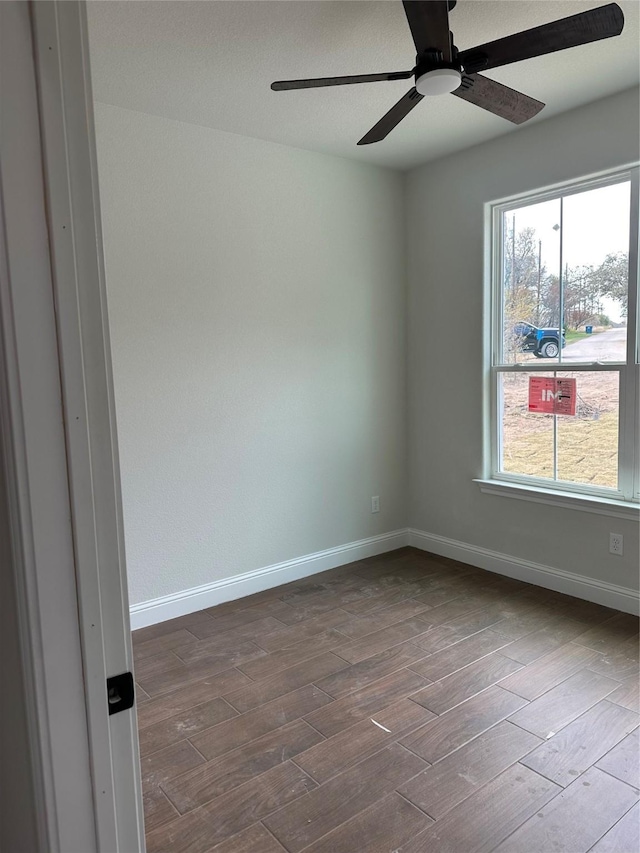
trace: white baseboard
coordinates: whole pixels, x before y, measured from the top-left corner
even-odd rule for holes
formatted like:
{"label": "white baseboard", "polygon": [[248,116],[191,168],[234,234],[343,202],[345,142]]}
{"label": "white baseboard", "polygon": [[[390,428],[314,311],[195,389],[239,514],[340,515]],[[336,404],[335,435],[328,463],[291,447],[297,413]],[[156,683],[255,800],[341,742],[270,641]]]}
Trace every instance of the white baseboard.
{"label": "white baseboard", "polygon": [[132,630],[148,626],[258,592],[372,556],[395,550],[408,544],[408,531],[404,529],[372,537],[325,550],[273,565],[137,604],[130,606],[130,620]]}
{"label": "white baseboard", "polygon": [[442,556],[451,558],[490,571],[633,614],[640,614],[640,597],[634,590],[532,562],[415,529],[390,532],[326,550],[137,604],[130,606],[130,622],[133,630],[164,621],[300,579],[362,559],[391,551],[407,545]]}
{"label": "white baseboard", "polygon": [[640,613],[640,597],[637,591],[566,571],[539,564],[415,529],[410,529],[408,539],[411,546],[500,574],[636,615]]}

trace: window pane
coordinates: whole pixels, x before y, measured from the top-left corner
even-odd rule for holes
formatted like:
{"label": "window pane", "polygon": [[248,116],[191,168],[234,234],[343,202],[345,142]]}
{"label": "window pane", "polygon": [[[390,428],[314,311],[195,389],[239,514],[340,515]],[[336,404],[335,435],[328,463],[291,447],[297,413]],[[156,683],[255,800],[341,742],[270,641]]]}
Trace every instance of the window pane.
{"label": "window pane", "polygon": [[535,363],[539,357],[557,360],[559,347],[560,292],[559,288],[560,268],[560,198],[504,212],[503,216],[502,277],[502,324],[503,344],[502,363]]}
{"label": "window pane", "polygon": [[498,378],[501,402],[500,421],[502,425],[502,447],[500,471],[507,473],[549,478],[554,477],[554,415],[534,413],[528,411],[528,398],[529,376],[525,374],[501,373]]}
{"label": "window pane", "polygon": [[626,360],[626,332],[627,310],[630,201],[630,182],[621,183],[564,197],[562,228],[564,319],[567,344],[562,355],[562,361],[579,361],[622,362]]}
{"label": "window pane", "polygon": [[[626,358],[630,200],[630,181],[620,183],[506,211],[502,218],[502,364],[535,363],[538,358],[554,361],[585,362],[624,362]],[[564,336],[560,335],[560,313],[562,309]]]}
{"label": "window pane", "polygon": [[[501,435],[500,472],[548,479],[552,482],[561,481],[617,489],[618,482],[619,375],[617,371],[587,372],[564,372],[537,374],[530,372],[524,374],[502,373],[498,375]],[[564,386],[554,386],[555,379],[575,380],[575,395]],[[542,383],[546,390],[542,392],[543,405],[539,405],[540,393],[530,389],[530,379]],[[576,414],[554,414],[554,411],[572,411]],[[530,404],[546,410],[531,411]],[[570,392],[573,399],[566,397]]]}
{"label": "window pane", "polygon": [[618,484],[619,373],[615,372],[581,372],[577,373],[559,372],[557,378],[576,378],[576,416],[557,416],[557,475],[559,480],[616,488]]}

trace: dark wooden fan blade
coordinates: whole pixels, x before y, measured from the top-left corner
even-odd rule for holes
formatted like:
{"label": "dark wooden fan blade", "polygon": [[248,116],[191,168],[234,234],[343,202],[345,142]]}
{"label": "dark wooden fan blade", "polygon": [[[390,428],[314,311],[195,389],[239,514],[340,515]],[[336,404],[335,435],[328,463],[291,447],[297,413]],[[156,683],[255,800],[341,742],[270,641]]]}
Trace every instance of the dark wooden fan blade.
{"label": "dark wooden fan blade", "polygon": [[619,35],[622,31],[624,24],[624,16],[618,4],[613,3],[528,30],[461,52],[459,58],[467,74],[486,70]]}
{"label": "dark wooden fan blade", "polygon": [[521,124],[532,118],[544,108],[545,104],[520,92],[495,81],[477,74],[463,76],[461,87],[452,93],[458,97],[516,124]]}
{"label": "dark wooden fan blade", "polygon": [[429,51],[441,51],[444,62],[451,62],[452,57],[451,46],[451,39],[448,20],[449,4],[446,0],[403,0],[403,5],[419,58]]}
{"label": "dark wooden fan blade", "polygon": [[321,78],[281,81],[277,81],[271,84],[271,89],[275,91],[321,87],[344,85],[372,82],[408,79],[413,76],[413,71],[404,71],[402,72],[396,72],[376,74]]}
{"label": "dark wooden fan blade", "polygon": [[405,118],[408,114],[423,98],[414,87],[389,110],[380,120],[357,144],[362,145],[371,144],[382,140],[394,129],[401,120]]}

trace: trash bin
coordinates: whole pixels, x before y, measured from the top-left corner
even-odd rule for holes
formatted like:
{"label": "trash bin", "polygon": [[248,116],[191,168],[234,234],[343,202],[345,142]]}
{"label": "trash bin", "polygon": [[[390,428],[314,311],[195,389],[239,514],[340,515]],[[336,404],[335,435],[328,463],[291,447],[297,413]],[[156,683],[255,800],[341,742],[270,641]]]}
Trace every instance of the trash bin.
{"label": "trash bin", "polygon": [[586,334],[592,334],[593,330],[593,328],[591,325],[587,325],[585,328]]}

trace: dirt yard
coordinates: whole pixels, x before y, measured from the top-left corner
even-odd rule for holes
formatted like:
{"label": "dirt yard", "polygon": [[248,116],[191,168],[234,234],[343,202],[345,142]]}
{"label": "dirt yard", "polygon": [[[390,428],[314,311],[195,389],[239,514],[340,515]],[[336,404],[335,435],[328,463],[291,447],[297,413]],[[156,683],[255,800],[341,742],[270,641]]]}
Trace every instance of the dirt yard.
{"label": "dirt yard", "polygon": [[[618,420],[618,374],[605,372],[580,373],[563,371],[557,373],[557,377],[576,377],[578,395],[576,417],[558,416],[558,479],[617,488]],[[503,374],[503,471],[553,479],[553,415],[528,412],[528,375]]]}

